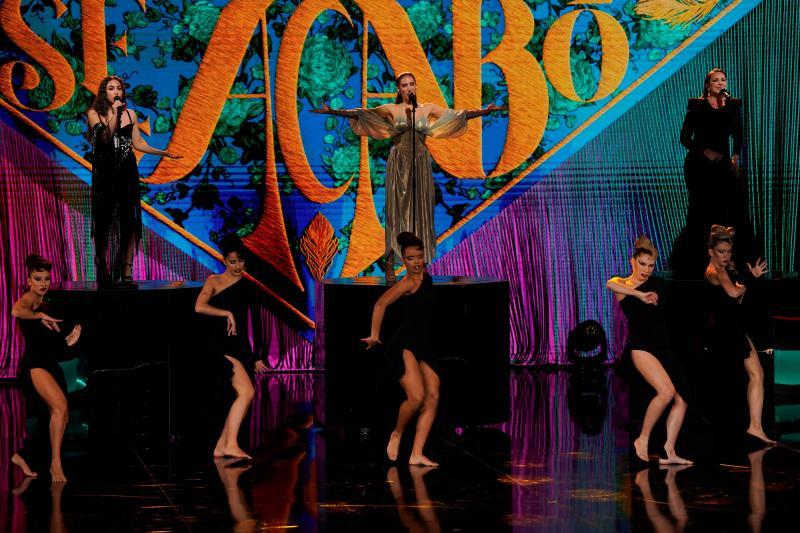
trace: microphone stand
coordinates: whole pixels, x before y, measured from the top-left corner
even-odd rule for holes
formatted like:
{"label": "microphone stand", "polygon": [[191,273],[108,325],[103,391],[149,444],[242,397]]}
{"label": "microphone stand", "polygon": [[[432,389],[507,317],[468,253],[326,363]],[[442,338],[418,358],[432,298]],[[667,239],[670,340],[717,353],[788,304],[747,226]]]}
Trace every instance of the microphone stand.
{"label": "microphone stand", "polygon": [[416,95],[413,94],[411,116],[412,116],[411,131],[412,150],[411,173],[411,191],[412,213],[412,233],[417,236],[416,221],[417,223],[416,214],[416,131],[415,127],[416,123],[415,116],[417,104],[416,99]]}

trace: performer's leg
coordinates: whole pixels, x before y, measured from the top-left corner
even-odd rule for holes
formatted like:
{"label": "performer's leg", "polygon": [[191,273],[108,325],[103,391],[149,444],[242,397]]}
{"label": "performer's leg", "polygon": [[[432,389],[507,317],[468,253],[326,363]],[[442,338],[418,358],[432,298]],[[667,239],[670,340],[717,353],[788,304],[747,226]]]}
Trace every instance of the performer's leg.
{"label": "performer's leg", "polygon": [[675,453],[675,446],[684,418],[687,408],[687,403],[677,392],[674,397],[674,401],[666,422],[666,429],[667,435],[664,447],[667,458],[658,460],[662,464],[692,464],[692,461],[687,460],[680,457]]}
{"label": "performer's leg", "polygon": [[661,364],[652,354],[641,350],[632,350],[632,357],[634,365],[650,386],[655,389],[656,395],[651,401],[647,408],[640,435],[634,442],[636,454],[642,461],[648,461],[648,444],[651,431],[666,407],[675,397],[676,391],[668,375]]}
{"label": "performer's leg", "polygon": [[51,373],[42,368],[33,368],[30,372],[34,387],[37,393],[47,405],[50,415],[49,427],[51,450],[51,474],[53,483],[63,483],[67,481],[63,471],[61,460],[61,447],[68,420],[68,406],[65,392]]}
{"label": "performer's leg", "polygon": [[254,387],[247,372],[238,360],[227,355],[225,356],[233,366],[233,375],[231,382],[237,396],[231,406],[223,428],[224,442],[223,455],[232,457],[251,458],[238,445],[238,435],[241,424],[248,411],[255,392]]}
{"label": "performer's leg", "polygon": [[405,374],[400,378],[400,383],[404,390],[407,397],[400,405],[396,426],[390,437],[387,447],[387,455],[391,461],[396,460],[402,435],[410,419],[421,409],[424,398],[424,384],[420,366],[412,352],[404,349],[403,356],[405,368]]}
{"label": "performer's leg", "polygon": [[744,364],[749,379],[747,389],[747,395],[750,421],[747,433],[767,443],[775,443],[765,433],[762,426],[762,413],[764,396],[763,377],[764,373],[759,360],[758,355],[750,339],[748,339],[751,349],[750,355],[745,359]]}
{"label": "performer's leg", "polygon": [[438,406],[440,382],[438,376],[428,364],[423,361],[419,364],[422,374],[425,391],[422,405],[417,423],[415,437],[411,455],[409,459],[409,464],[428,466],[437,466],[439,465],[424,456],[423,451],[431,428],[435,419]]}

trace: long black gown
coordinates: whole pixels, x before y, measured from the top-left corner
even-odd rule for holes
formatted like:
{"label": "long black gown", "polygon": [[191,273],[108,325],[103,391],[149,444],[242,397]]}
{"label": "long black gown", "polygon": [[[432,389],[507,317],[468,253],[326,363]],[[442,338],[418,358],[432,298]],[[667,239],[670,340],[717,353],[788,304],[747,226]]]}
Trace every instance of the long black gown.
{"label": "long black gown", "polygon": [[654,292],[659,295],[658,305],[648,304],[633,296],[627,295],[619,302],[628,322],[628,340],[625,357],[629,357],[632,350],[642,350],[650,353],[659,361],[669,376],[677,392],[685,399],[690,399],[690,391],[684,368],[679,358],[672,348],[668,328],[665,310],[667,306],[665,287],[663,280],[652,276],[636,288],[642,292]]}
{"label": "long black gown", "polygon": [[399,301],[402,306],[402,321],[401,325],[385,350],[385,364],[392,379],[398,380],[405,374],[405,366],[403,358],[403,350],[410,350],[418,361],[427,363],[438,374],[438,361],[434,352],[433,339],[433,327],[435,308],[435,299],[432,277],[426,271],[419,287],[414,293],[403,295]]}
{"label": "long black gown", "polygon": [[131,243],[137,248],[141,235],[141,215],[139,175],[135,157],[132,148],[133,115],[127,110],[130,123],[110,135],[107,126],[101,122],[95,125],[91,131],[92,153],[92,235],[95,245],[95,258],[98,280],[107,282],[121,279],[125,263],[125,255]]}
{"label": "long black gown", "polygon": [[[66,398],[68,391],[64,373],[58,361],[69,359],[74,347],[67,347],[64,332],[70,333],[74,324],[60,323],[61,333],[50,330],[43,325],[40,320],[20,319],[18,321],[25,340],[25,349],[19,376],[21,386],[25,396],[27,417],[35,416],[37,421],[34,431],[26,437],[20,448],[15,451],[30,465],[33,465],[34,456],[36,451],[45,449],[49,441],[49,408],[35,390],[31,376],[31,369],[38,368],[46,370],[54,379]],[[50,314],[50,309],[46,301],[36,310]]]}
{"label": "long black gown", "polygon": [[[677,276],[682,278],[701,279],[708,260],[705,252],[707,239],[713,224],[736,227],[737,232],[737,250],[739,257],[749,258],[754,251],[754,236],[748,214],[746,183],[742,173],[735,175],[731,163],[732,155],[742,155],[742,103],[740,99],[728,98],[724,107],[714,109],[705,97],[689,100],[680,136],[681,144],[688,149],[684,165],[684,177],[688,192],[688,207],[685,227],[676,241],[671,259],[672,268]],[[702,154],[707,148],[723,155],[719,162],[712,162]]]}

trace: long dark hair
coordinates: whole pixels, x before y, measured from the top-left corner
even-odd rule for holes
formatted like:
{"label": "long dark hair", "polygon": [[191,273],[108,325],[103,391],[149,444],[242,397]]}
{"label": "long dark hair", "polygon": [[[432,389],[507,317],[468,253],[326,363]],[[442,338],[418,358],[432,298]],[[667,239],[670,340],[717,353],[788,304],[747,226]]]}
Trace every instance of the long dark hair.
{"label": "long dark hair", "polygon": [[399,104],[403,103],[403,99],[399,89],[400,82],[404,77],[408,76],[414,79],[416,83],[416,78],[413,73],[409,72],[401,72],[396,78],[396,83],[398,90],[395,101],[395,104]]}
{"label": "long dark hair", "polygon": [[710,81],[714,74],[720,73],[724,75],[727,80],[727,75],[725,71],[721,68],[717,67],[710,70],[707,74],[704,81],[703,90],[701,98],[706,98],[709,94],[709,90],[708,86]]}
{"label": "long dark hair", "polygon": [[124,80],[118,76],[108,76],[101,81],[99,88],[91,107],[93,109],[101,116],[106,116],[112,104],[108,100],[106,93],[107,84],[112,80],[118,81],[121,85],[123,93],[123,102],[127,97]]}

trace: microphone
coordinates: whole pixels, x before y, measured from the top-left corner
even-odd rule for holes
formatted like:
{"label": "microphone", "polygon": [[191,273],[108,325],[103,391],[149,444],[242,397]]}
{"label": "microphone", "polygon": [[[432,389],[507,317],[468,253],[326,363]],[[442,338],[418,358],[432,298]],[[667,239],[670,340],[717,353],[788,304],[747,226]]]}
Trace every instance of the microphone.
{"label": "microphone", "polygon": [[724,88],[720,90],[720,96],[723,97],[727,98],[731,98],[731,96],[727,89]]}
{"label": "microphone", "polygon": [[412,108],[416,109],[418,106],[417,101],[416,94],[412,92],[413,93],[409,93],[409,101],[412,107]]}

